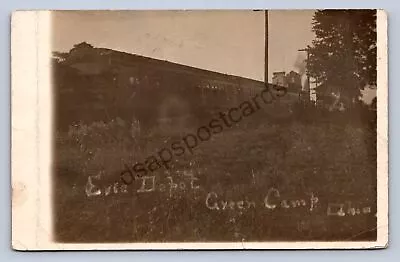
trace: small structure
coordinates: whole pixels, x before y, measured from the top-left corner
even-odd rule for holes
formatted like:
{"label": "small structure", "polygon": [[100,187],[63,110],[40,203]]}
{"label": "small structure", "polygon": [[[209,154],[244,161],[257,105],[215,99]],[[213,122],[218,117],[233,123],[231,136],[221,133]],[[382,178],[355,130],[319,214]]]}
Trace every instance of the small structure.
{"label": "small structure", "polygon": [[288,87],[286,76],[286,72],[284,71],[280,71],[282,72],[273,72],[272,83],[276,85]]}
{"label": "small structure", "polygon": [[278,72],[273,72],[272,83],[276,85],[287,87],[290,92],[292,92],[297,93],[301,91],[302,85],[301,75],[298,73],[294,71],[290,71],[287,75],[285,71],[282,71]]}
{"label": "small structure", "polygon": [[298,92],[301,90],[302,86],[301,75],[298,73],[294,71],[290,71],[286,76],[286,80],[288,84],[288,89],[292,92]]}

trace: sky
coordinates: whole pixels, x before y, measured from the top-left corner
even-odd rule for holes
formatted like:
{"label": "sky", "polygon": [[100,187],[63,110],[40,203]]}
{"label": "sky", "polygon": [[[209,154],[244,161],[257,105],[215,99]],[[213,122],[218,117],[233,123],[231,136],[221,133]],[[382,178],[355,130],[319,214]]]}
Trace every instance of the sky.
{"label": "sky", "polygon": [[[243,11],[97,11],[58,11],[53,13],[52,46],[53,51],[69,51],[73,45],[85,41],[97,47],[103,47],[183,64],[214,71],[264,81],[264,41],[265,19],[264,12]],[[269,81],[271,81],[272,72],[296,70],[295,64],[297,59],[305,59],[305,54],[296,50],[306,47],[315,38],[311,28],[311,21],[314,10],[281,11],[269,11],[269,25],[268,30],[269,38]]]}

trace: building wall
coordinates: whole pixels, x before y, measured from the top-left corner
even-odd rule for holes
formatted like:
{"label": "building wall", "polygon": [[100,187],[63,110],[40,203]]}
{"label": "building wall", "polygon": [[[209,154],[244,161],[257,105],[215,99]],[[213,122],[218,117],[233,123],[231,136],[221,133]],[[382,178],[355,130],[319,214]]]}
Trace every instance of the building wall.
{"label": "building wall", "polygon": [[[187,106],[182,114],[191,114],[196,116],[225,111],[232,107],[236,107],[241,103],[258,94],[265,88],[265,83],[251,79],[223,74],[168,62],[109,50],[101,50],[98,55],[93,61],[93,68],[102,68],[93,72],[88,62],[84,67],[74,67],[80,70],[79,75],[83,76],[76,79],[75,84],[64,88],[71,89],[70,98],[77,103],[64,105],[58,108],[66,116],[63,122],[66,126],[77,119],[88,122],[95,116],[98,120],[103,118],[112,119],[117,116],[124,119],[131,120],[133,116],[146,120],[154,120],[157,116],[161,105],[165,106],[167,101],[174,101],[174,105],[180,104],[175,101],[180,101]],[[70,110],[76,111],[76,116],[69,114]],[[65,83],[65,80],[60,79],[59,83]],[[90,100],[85,97],[91,96]]]}

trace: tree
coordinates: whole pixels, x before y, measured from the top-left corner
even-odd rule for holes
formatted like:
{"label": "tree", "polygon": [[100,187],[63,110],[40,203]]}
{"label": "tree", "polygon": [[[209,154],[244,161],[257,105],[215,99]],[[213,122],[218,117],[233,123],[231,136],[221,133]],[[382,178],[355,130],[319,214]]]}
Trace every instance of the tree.
{"label": "tree", "polygon": [[94,47],[90,44],[86,42],[83,42],[73,45],[73,47],[70,51],[71,54],[75,52],[88,52],[92,51]]}
{"label": "tree", "polygon": [[93,61],[96,57],[97,56],[96,49],[92,46],[94,45],[89,44],[86,42],[80,42],[82,43],[75,44],[70,51],[66,52],[62,52],[54,51],[52,53],[52,58],[53,62],[60,64],[61,63],[66,63],[64,64],[72,63],[76,62],[80,60],[89,61]]}
{"label": "tree", "polygon": [[323,84],[334,87],[338,93],[348,101],[352,102],[360,96],[360,89],[363,89],[366,84],[376,84],[376,56],[377,52],[376,39],[376,10],[317,10],[313,18],[312,29],[316,36],[308,50],[310,56],[307,62],[307,70],[312,78],[316,79],[319,84]]}

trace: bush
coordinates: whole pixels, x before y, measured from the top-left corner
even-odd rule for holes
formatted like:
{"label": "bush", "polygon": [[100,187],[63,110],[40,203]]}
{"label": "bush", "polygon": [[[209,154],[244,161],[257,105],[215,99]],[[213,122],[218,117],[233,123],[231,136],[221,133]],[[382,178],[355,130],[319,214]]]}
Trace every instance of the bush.
{"label": "bush", "polygon": [[57,175],[60,175],[67,185],[72,185],[86,179],[90,175],[102,174],[103,178],[108,177],[115,180],[118,177],[115,173],[123,169],[125,163],[130,163],[132,162],[136,152],[139,152],[140,125],[134,118],[130,124],[118,118],[106,122],[95,122],[89,125],[81,123],[77,123],[70,126],[67,133],[57,133],[56,146],[56,159],[55,166],[58,171]]}

